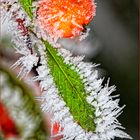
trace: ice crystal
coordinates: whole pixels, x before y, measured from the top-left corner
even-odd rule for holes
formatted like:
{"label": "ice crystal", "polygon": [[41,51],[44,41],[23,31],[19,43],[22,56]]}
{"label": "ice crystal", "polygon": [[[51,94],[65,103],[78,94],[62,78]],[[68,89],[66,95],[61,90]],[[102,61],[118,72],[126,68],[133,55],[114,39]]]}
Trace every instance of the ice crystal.
{"label": "ice crystal", "polygon": [[[8,108],[9,108],[11,117],[12,117],[19,126],[23,128],[21,136],[22,136],[21,140],[24,140],[34,132],[34,129],[36,125],[34,122],[36,120],[30,117],[32,116],[29,116],[26,109],[24,109],[25,102],[22,96],[22,91],[19,87],[15,85],[14,89],[13,86],[11,89],[11,86],[7,86],[8,80],[9,77],[8,77],[6,73],[3,72],[2,71],[0,76],[1,78],[0,84],[1,82],[1,88],[0,86],[1,92],[0,97],[3,102],[5,103]],[[20,108],[23,108],[22,111],[19,111]],[[28,132],[27,130],[28,128]]]}

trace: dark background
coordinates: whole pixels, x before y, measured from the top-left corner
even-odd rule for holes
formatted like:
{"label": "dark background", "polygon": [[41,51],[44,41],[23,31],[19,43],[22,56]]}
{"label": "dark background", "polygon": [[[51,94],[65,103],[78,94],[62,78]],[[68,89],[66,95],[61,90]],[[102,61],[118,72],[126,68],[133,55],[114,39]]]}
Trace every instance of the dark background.
{"label": "dark background", "polygon": [[[97,4],[97,10],[95,19],[93,20],[93,24],[90,25],[93,30],[92,32],[96,36],[100,43],[100,50],[92,59],[93,62],[100,63],[100,68],[105,70],[103,75],[107,75],[104,77],[110,77],[110,85],[114,84],[117,86],[117,90],[114,94],[120,94],[120,105],[127,104],[123,112],[119,118],[119,120],[126,129],[126,132],[132,136],[134,140],[138,140],[138,1],[134,0],[96,0]],[[119,140],[119,138],[115,139]]]}

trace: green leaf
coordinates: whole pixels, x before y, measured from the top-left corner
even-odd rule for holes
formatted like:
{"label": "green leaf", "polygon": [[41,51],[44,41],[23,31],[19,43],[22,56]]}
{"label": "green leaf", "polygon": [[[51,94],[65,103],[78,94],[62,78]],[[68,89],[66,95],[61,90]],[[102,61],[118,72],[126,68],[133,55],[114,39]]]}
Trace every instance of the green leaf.
{"label": "green leaf", "polygon": [[[0,88],[1,93],[0,94],[1,101],[4,102],[10,113],[14,111],[14,113],[16,113],[17,118],[14,120],[19,129],[21,138],[25,136],[24,133],[28,133],[27,132],[27,131],[31,131],[32,132],[27,135],[26,139],[33,140],[46,140],[47,134],[46,128],[45,127],[44,122],[41,111],[39,106],[35,101],[33,95],[34,94],[30,88],[22,81],[17,79],[15,74],[10,71],[9,69],[4,66],[0,65],[0,71],[1,77],[0,75],[1,79],[3,74],[5,78],[5,79],[4,83],[1,83]],[[25,121],[27,121],[32,120],[32,121],[34,124],[33,128],[30,128],[33,130],[27,130],[27,129],[22,123],[23,120],[21,119],[21,124],[19,119],[21,114],[25,117]],[[18,102],[20,102],[20,106],[17,105],[17,101],[14,102],[9,99],[16,97],[17,95],[14,96],[15,91],[18,91],[18,95],[20,95],[20,98]],[[7,94],[6,92],[6,97],[7,98],[2,98],[2,93],[3,94],[5,94],[5,93],[2,92],[5,85],[9,92]],[[29,125],[33,125],[31,124],[29,123]],[[3,96],[4,97],[5,97],[5,95]],[[27,120],[26,119],[27,117]]]}
{"label": "green leaf", "polygon": [[33,15],[32,10],[32,0],[19,0],[20,3],[22,7],[29,16],[32,20]]}
{"label": "green leaf", "polygon": [[59,91],[59,95],[62,97],[66,104],[74,118],[75,122],[76,122],[83,128],[88,131],[95,131],[96,126],[95,125],[94,121],[95,117],[95,108],[88,103],[87,103],[86,99],[86,95],[84,87],[84,85],[82,82],[82,80],[79,75],[76,71],[71,69],[71,66],[65,63],[63,59],[59,54],[58,56],[57,50],[50,45],[47,41],[43,41],[46,47],[46,54],[48,65],[50,69],[51,74],[55,83],[55,84]]}

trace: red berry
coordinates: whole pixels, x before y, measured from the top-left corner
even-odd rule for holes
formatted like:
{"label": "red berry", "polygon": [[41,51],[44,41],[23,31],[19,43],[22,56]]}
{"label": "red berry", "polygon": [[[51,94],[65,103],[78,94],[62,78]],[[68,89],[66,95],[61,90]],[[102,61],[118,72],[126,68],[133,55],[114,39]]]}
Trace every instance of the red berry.
{"label": "red berry", "polygon": [[39,21],[44,30],[48,32],[51,36],[58,37],[62,38],[62,37],[66,38],[80,35],[81,31],[85,28],[83,26],[87,25],[93,18],[95,14],[96,5],[95,4],[93,1],[94,0],[42,0],[39,2],[38,19]]}
{"label": "red berry", "polygon": [[1,130],[5,138],[18,137],[19,134],[17,130],[16,126],[14,122],[8,113],[7,109],[5,108],[4,103],[3,105],[0,101],[0,132]]}
{"label": "red berry", "polygon": [[[63,131],[63,128],[60,127],[59,123],[54,123],[53,128],[53,135],[56,135],[61,131]],[[56,136],[50,140],[60,140],[64,137],[62,135],[58,135],[59,136]]]}

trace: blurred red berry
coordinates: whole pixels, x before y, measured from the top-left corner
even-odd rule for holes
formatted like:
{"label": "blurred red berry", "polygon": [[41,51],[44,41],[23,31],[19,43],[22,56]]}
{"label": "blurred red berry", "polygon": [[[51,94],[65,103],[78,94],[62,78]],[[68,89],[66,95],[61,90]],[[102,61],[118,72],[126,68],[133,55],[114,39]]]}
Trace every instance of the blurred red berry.
{"label": "blurred red berry", "polygon": [[17,130],[16,126],[14,122],[8,113],[8,112],[5,107],[3,103],[0,102],[0,130],[4,136],[5,138],[6,140],[6,138],[17,137],[19,134]]}
{"label": "blurred red berry", "polygon": [[62,135],[55,136],[55,135],[59,134],[59,132],[60,132],[64,129],[60,127],[59,123],[54,123],[53,128],[53,136],[54,134],[55,137],[50,140],[60,140],[64,137]]}
{"label": "blurred red berry", "polygon": [[72,37],[80,35],[81,31],[85,28],[83,26],[87,25],[93,18],[95,15],[96,6],[93,0],[42,0],[39,2],[38,19],[42,28],[46,31],[52,36],[56,37],[65,38]]}

